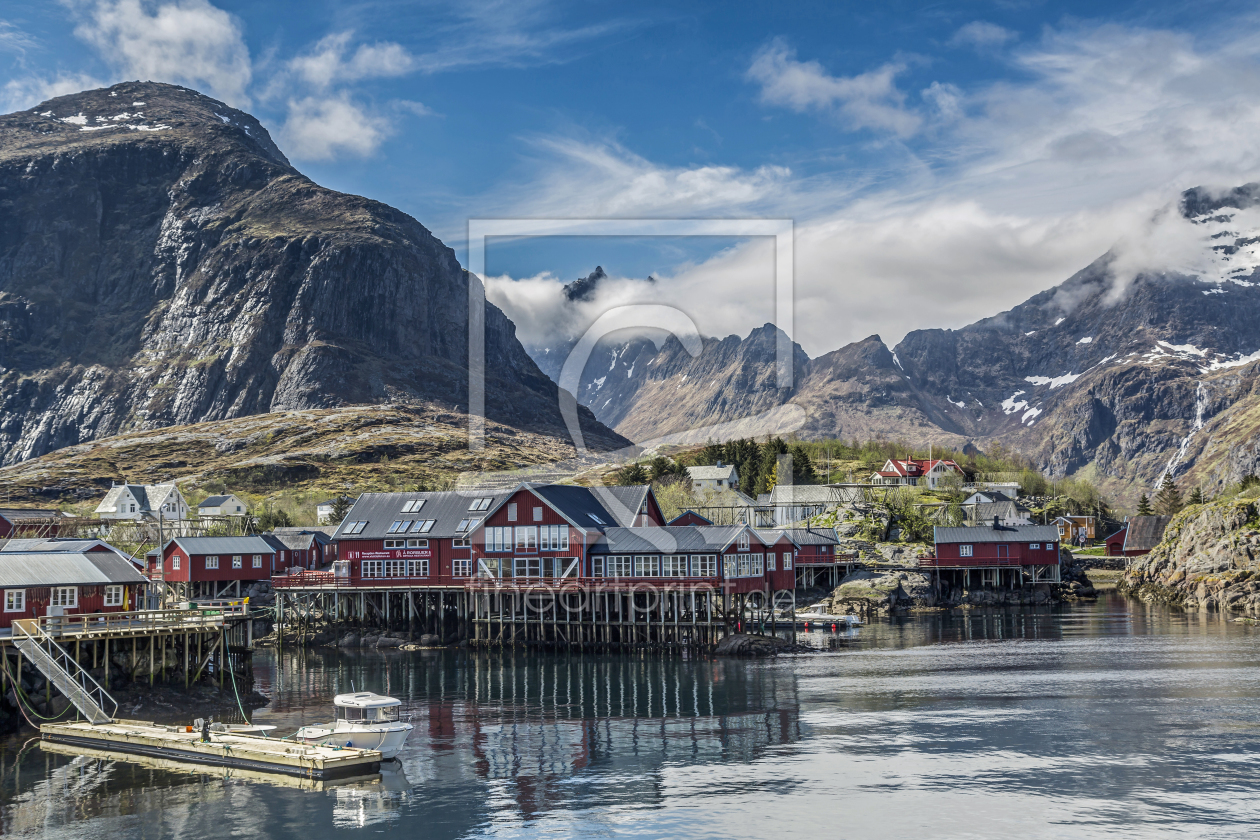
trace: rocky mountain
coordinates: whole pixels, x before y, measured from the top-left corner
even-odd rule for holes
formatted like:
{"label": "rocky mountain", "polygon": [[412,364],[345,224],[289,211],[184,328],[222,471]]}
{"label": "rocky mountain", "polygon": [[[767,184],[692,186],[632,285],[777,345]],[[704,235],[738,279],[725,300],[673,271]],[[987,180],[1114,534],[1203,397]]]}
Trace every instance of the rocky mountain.
{"label": "rocky mountain", "polygon": [[[53,99],[33,109],[0,117],[0,464],[13,464],[59,448],[119,433],[281,411],[434,400],[459,412],[467,409],[468,277],[453,253],[416,220],[379,202],[322,188],[295,170],[254,117],[184,87],[135,82]],[[521,347],[512,324],[495,306],[485,306],[487,415],[509,427],[562,434],[556,388]],[[627,443],[585,414],[587,445],[610,447]]]}
{"label": "rocky mountain", "polygon": [[1110,252],[1068,280],[1007,311],[958,330],[927,329],[911,332],[890,351],[876,335],[811,360],[796,346],[794,387],[781,391],[774,389],[774,328],[767,324],[743,339],[706,340],[703,354],[692,360],[675,341],[665,341],[659,351],[644,337],[604,342],[587,366],[578,398],[614,429],[640,442],[685,429],[747,418],[776,406],[798,408],[796,427],[802,436],[884,437],[922,443],[1005,445],[1027,453],[1053,476],[1085,474],[1124,496],[1136,496],[1138,486],[1157,484],[1167,470],[1211,489],[1260,470],[1260,227],[1247,212],[1260,204],[1260,185],[1250,185],[1222,194],[1196,189],[1182,195],[1179,218],[1203,242],[1198,268],[1139,273],[1127,283],[1113,269],[1116,256]]}

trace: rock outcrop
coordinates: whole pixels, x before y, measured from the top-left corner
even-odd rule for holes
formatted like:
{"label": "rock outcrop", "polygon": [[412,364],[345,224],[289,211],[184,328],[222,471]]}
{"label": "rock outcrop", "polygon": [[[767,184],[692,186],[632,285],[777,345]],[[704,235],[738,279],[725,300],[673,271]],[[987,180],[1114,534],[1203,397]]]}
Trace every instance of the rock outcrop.
{"label": "rock outcrop", "polygon": [[[53,99],[27,111],[0,117],[0,464],[13,464],[65,446],[124,432],[289,410],[426,400],[468,410],[469,277],[448,248],[413,218],[382,203],[322,188],[295,170],[254,117],[183,87],[135,82]],[[556,388],[519,345],[512,322],[489,304],[484,311],[487,416],[516,428],[563,433]],[[586,415],[588,446],[619,446],[627,443]]]}
{"label": "rock outcrop", "polygon": [[1163,603],[1188,609],[1221,612],[1238,612],[1251,616],[1260,616],[1260,513],[1255,498],[1192,506],[1178,514],[1167,527],[1162,542],[1146,556],[1135,559],[1119,585],[1122,591],[1153,603]]}

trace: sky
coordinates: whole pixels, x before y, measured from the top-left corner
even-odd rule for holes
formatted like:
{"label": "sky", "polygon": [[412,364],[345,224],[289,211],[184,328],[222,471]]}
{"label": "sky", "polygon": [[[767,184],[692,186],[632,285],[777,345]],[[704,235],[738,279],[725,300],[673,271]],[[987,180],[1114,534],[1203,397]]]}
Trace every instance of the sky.
{"label": "sky", "polygon": [[[5,111],[29,108],[52,96],[132,79],[168,81],[197,89],[257,115],[295,166],[326,187],[380,199],[415,216],[466,259],[469,219],[789,219],[794,227],[791,334],[812,357],[876,333],[892,346],[910,329],[959,327],[1009,308],[1115,250],[1119,272],[1191,261],[1196,243],[1162,210],[1192,185],[1225,188],[1260,178],[1260,8],[1244,3],[863,2],[561,3],[541,2],[230,2],[226,0],[78,0],[31,4],[0,2],[0,99]],[[740,334],[776,319],[774,240],[663,236],[659,237],[536,237],[488,242],[485,270],[488,296],[507,310],[528,344],[579,331],[610,305],[647,301],[676,305],[707,335]],[[594,301],[575,307],[563,302],[560,285],[590,272],[599,263],[614,278]]]}

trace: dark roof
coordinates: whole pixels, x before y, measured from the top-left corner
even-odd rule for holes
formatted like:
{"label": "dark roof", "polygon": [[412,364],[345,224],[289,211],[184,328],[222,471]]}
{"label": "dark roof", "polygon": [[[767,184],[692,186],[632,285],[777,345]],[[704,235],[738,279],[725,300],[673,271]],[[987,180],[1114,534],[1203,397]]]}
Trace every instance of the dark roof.
{"label": "dark roof", "polygon": [[1168,516],[1152,515],[1148,516],[1132,516],[1127,523],[1127,531],[1123,551],[1150,551],[1161,542],[1164,532],[1172,517]]}
{"label": "dark roof", "polygon": [[646,485],[597,487],[591,488],[573,485],[551,485],[529,485],[532,491],[578,527],[588,530],[601,530],[608,527],[631,527],[651,488]]}
{"label": "dark roof", "polygon": [[129,584],[144,583],[148,581],[128,559],[114,552],[37,552],[33,553],[13,552],[0,553],[0,587],[75,586],[93,586],[107,584]]}
{"label": "dark roof", "polygon": [[741,525],[715,526],[613,527],[608,529],[591,545],[590,554],[646,553],[719,552],[727,548],[747,526]]}
{"label": "dark roof", "polygon": [[993,503],[1001,502],[1014,501],[1014,499],[1001,491],[993,490],[974,490],[969,498],[975,495],[981,495],[990,498]]}
{"label": "dark roof", "polygon": [[220,506],[232,497],[229,495],[218,495],[207,497],[206,499],[199,503],[198,507],[205,507]]}
{"label": "dark roof", "polygon": [[753,532],[764,545],[769,546],[773,546],[782,540],[786,540],[800,547],[789,534],[787,529],[775,528],[753,528]]}
{"label": "dark roof", "polygon": [[960,527],[934,527],[934,544],[957,543],[1059,542],[1059,534],[1056,527],[1039,525],[1025,526],[1005,526],[1001,529],[995,529],[991,525]]}
{"label": "dark roof", "polygon": [[123,554],[120,550],[98,539],[72,539],[68,538],[56,539],[38,538],[34,539],[11,539],[0,546],[0,552],[22,552],[26,553],[45,552],[67,552],[80,553],[103,549]]}
{"label": "dark roof", "polygon": [[829,528],[790,528],[782,530],[798,545],[837,545],[839,541],[834,530]]}
{"label": "dark roof", "polygon": [[676,517],[668,522],[667,524],[672,524],[685,516],[689,515],[703,520],[707,523],[712,524],[712,520],[690,509],[688,509],[683,511]]}
{"label": "dark roof", "polygon": [[978,503],[966,506],[967,519],[978,524],[985,523],[991,524],[992,520],[995,515],[1002,519],[1026,518],[1027,509],[1022,508],[1014,502],[1009,500],[1000,502],[984,503]]}
{"label": "dark roof", "polygon": [[252,535],[250,536],[188,537],[175,537],[166,544],[173,542],[189,555],[224,554],[248,554],[271,553],[277,549],[262,536]]}
{"label": "dark roof", "polygon": [[310,550],[316,545],[328,545],[333,541],[323,532],[309,530],[287,529],[283,532],[278,529],[268,536],[280,541],[288,548],[294,550]]}
{"label": "dark roof", "polygon": [[[337,539],[386,539],[404,534],[389,534],[389,529],[395,521],[421,521],[434,520],[434,525],[427,531],[406,535],[427,538],[449,538],[464,535],[456,530],[461,521],[467,519],[481,519],[494,510],[516,490],[492,490],[425,491],[394,493],[367,493],[360,495],[335,532]],[[469,511],[475,499],[492,499],[487,510]],[[421,500],[423,504],[418,511],[407,513],[401,512],[407,503]],[[358,533],[346,534],[347,529],[357,522],[367,522]]]}
{"label": "dark roof", "polygon": [[1118,537],[1122,539],[1127,535],[1128,526],[1126,525],[1120,528],[1116,531],[1104,538],[1104,542],[1113,540]]}
{"label": "dark roof", "polygon": [[277,536],[307,534],[316,534],[323,544],[328,544],[337,529],[337,525],[315,525],[313,526],[286,526],[274,527],[271,532]]}

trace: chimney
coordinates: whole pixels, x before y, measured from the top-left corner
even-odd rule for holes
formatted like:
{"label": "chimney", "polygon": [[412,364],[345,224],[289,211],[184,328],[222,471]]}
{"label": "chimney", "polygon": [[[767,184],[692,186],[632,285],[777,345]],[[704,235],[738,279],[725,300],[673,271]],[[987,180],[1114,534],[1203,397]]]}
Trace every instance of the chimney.
{"label": "chimney", "polygon": [[993,530],[1000,530],[999,520],[999,516],[995,513],[993,520]]}
{"label": "chimney", "polygon": [[720,468],[723,466],[723,462],[720,460],[719,460],[716,465],[719,469]]}

